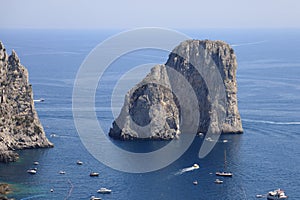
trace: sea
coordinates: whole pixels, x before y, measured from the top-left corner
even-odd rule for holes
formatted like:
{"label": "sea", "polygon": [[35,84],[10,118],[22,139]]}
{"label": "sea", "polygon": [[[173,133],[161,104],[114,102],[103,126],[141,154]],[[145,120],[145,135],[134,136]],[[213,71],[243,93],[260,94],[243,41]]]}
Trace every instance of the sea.
{"label": "sea", "polygon": [[[118,200],[122,199],[135,200],[161,199],[238,200],[256,199],[257,194],[266,194],[270,191],[280,188],[284,190],[291,200],[300,199],[300,39],[300,29],[190,29],[178,30],[191,38],[200,39],[222,40],[230,44],[234,50],[237,58],[238,105],[244,130],[244,134],[234,135],[222,135],[210,153],[202,159],[197,156],[203,138],[197,136],[185,153],[171,164],[155,171],[144,173],[134,173],[119,171],[108,166],[94,157],[82,142],[74,122],[72,100],[74,84],[79,68],[93,49],[108,38],[125,30],[71,30],[1,29],[0,38],[9,53],[14,49],[17,53],[22,63],[29,70],[29,80],[32,85],[35,99],[43,98],[45,102],[35,102],[35,106],[46,134],[55,147],[47,149],[34,149],[19,151],[20,158],[16,163],[0,164],[0,182],[10,183],[14,192],[7,196],[18,200],[61,199],[89,199],[92,195],[107,200]],[[150,67],[127,74],[135,66],[150,63],[165,63],[170,52],[155,50],[140,50],[122,56],[109,67],[98,84],[95,99],[95,107],[97,118],[106,135],[114,119],[111,106],[113,88],[125,74],[130,81],[129,88],[139,81],[150,71]],[[164,141],[110,141],[114,144],[128,151],[139,152],[150,152],[161,148],[169,143]],[[224,154],[226,150],[226,168],[234,174],[232,178],[221,178],[224,184],[214,184],[215,172],[224,169]],[[100,194],[96,191],[103,186],[112,190],[111,194]],[[38,167],[37,174],[32,175],[25,172],[32,167]],[[125,165],[132,161],[122,158],[114,160]],[[100,173],[98,177],[89,177],[91,171]],[[195,162],[199,165],[199,169],[190,168]],[[124,99],[123,94],[117,94],[116,98]],[[83,161],[83,165],[76,165],[77,160]],[[40,163],[36,166],[32,165],[36,161]],[[62,169],[66,174],[58,174]],[[198,184],[194,185],[195,180]]]}

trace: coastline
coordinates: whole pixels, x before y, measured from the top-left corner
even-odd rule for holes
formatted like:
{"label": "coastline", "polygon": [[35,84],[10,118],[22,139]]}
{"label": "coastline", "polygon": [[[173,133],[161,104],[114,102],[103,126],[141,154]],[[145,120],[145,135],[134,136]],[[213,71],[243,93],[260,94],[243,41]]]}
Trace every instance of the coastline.
{"label": "coastline", "polygon": [[0,200],[13,200],[13,198],[9,198],[5,195],[11,194],[13,192],[12,188],[10,184],[5,183],[1,182],[3,183],[0,183]]}

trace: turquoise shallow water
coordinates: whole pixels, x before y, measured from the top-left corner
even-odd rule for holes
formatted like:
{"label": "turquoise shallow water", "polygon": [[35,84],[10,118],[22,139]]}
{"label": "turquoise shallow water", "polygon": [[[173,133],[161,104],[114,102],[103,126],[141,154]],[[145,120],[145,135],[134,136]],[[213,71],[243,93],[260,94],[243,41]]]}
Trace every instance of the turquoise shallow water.
{"label": "turquoise shallow water", "polygon": [[[197,157],[201,139],[197,137],[186,153],[178,160],[169,166],[158,171],[144,174],[133,174],[116,171],[97,161],[85,148],[81,142],[74,125],[72,111],[72,90],[77,71],[86,56],[97,44],[118,31],[76,31],[2,30],[0,36],[8,51],[15,48],[23,64],[28,68],[35,98],[44,98],[45,102],[35,105],[49,139],[55,144],[55,148],[49,149],[27,150],[20,152],[21,159],[17,163],[0,164],[0,180],[13,184],[15,192],[12,196],[18,199],[89,199],[90,195],[96,195],[106,199],[242,199],[256,199],[255,194],[263,194],[279,187],[285,190],[290,199],[299,199],[300,195],[298,188],[300,184],[298,172],[300,164],[299,134],[300,122],[300,76],[300,43],[298,30],[187,30],[183,31],[195,39],[221,39],[231,44],[236,52],[239,66],[237,75],[239,106],[245,133],[241,135],[223,135],[220,140],[227,139],[227,143],[219,142],[208,156],[202,159]],[[111,89],[118,78],[126,71],[128,66],[151,62],[164,63],[167,58],[167,53],[158,51],[142,51],[125,56],[113,65],[104,77],[105,88],[99,86],[96,96],[96,108],[98,120],[107,131],[113,119],[110,109],[110,101]],[[221,186],[213,183],[216,177],[213,173],[223,168],[223,158],[224,148],[227,152],[228,169],[234,172],[234,177],[226,180]],[[160,148],[165,142],[144,141],[127,144],[132,148],[141,151]],[[27,175],[26,170],[33,166],[33,161],[39,161],[37,175]],[[112,194],[102,195],[95,193],[101,186],[113,189]],[[194,164],[199,163],[200,169],[183,173],[181,170]],[[101,172],[99,177],[88,177],[91,171]],[[78,159],[85,163],[80,166],[75,164]],[[114,141],[117,145],[124,146],[122,142]],[[198,180],[198,185],[192,185],[193,180]],[[63,175],[59,174],[60,169],[67,172]],[[54,132],[56,137],[50,137]],[[52,187],[54,192],[49,192]]]}

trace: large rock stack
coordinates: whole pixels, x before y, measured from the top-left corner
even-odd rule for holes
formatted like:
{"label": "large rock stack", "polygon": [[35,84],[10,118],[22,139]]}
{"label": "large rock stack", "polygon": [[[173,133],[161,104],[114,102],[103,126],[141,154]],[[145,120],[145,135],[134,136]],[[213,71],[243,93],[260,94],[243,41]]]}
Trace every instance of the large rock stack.
{"label": "large rock stack", "polygon": [[[192,105],[191,97],[183,93],[180,101],[172,91],[173,88],[180,88],[183,82],[179,80],[180,76],[176,77],[172,71],[176,70],[176,72],[181,74],[190,85],[197,99],[196,105],[191,109],[185,112],[193,112],[193,110],[199,112],[199,119],[194,130],[198,132],[206,133],[210,127],[214,133],[242,133],[243,131],[241,120],[237,104],[237,91],[236,72],[237,66],[236,57],[232,48],[227,44],[221,41],[197,40],[187,40],[178,45],[171,53],[168,60],[165,65],[158,65],[153,68],[146,78],[129,91],[126,95],[124,105],[118,118],[114,121],[109,133],[111,137],[118,139],[170,139],[179,137],[179,134],[187,132],[189,128],[182,128],[182,124],[189,124],[189,122],[180,122],[182,115],[183,105]],[[217,82],[217,76],[211,71],[216,70],[221,81]],[[220,120],[221,111],[224,115],[224,120]],[[185,120],[193,121],[195,119],[185,117]],[[211,93],[215,93],[215,99],[212,99]],[[188,90],[188,88],[183,87],[182,90]],[[210,88],[206,85],[210,83]],[[222,90],[225,95],[222,96]],[[183,104],[177,101],[185,102]],[[224,99],[222,104],[222,98]]]}

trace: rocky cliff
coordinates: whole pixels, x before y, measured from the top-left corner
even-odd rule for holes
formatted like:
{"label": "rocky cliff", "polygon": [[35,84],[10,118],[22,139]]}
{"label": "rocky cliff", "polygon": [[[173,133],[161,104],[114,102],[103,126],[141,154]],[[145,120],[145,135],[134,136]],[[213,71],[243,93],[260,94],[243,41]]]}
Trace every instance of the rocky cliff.
{"label": "rocky cliff", "polygon": [[18,57],[14,50],[10,56],[7,55],[4,45],[0,41],[0,161],[3,162],[15,161],[18,157],[14,150],[33,148],[51,147],[54,145],[49,142],[45,135],[43,128],[38,118],[38,116],[34,106],[32,88],[28,80],[28,73],[26,68],[22,66]]}
{"label": "rocky cliff", "polygon": [[[227,44],[221,41],[197,40],[189,40],[181,43],[170,53],[168,60],[165,65],[158,65],[153,68],[146,78],[129,91],[126,95],[124,105],[118,118],[114,121],[109,133],[110,136],[117,139],[132,139],[136,138],[153,139],[170,139],[178,137],[180,133],[187,133],[191,130],[204,133],[211,129],[213,133],[242,133],[243,131],[237,103],[237,89],[236,74],[237,66],[236,57],[232,48]],[[196,112],[200,113],[197,116],[192,114]],[[221,115],[225,115],[221,121]],[[189,126],[198,126],[192,128]]]}

